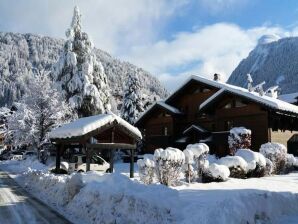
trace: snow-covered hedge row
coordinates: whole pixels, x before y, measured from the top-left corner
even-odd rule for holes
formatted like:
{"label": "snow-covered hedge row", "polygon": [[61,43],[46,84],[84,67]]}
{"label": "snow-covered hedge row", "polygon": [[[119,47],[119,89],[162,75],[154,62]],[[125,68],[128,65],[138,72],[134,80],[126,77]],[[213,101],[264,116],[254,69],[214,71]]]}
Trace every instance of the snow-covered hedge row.
{"label": "snow-covered hedge row", "polygon": [[249,149],[238,149],[235,155],[243,158],[247,163],[247,177],[261,177],[265,175],[266,161],[265,157],[261,154],[257,152],[255,152]]}
{"label": "snow-covered hedge row", "polygon": [[218,160],[218,164],[227,166],[229,168],[230,172],[230,176],[236,178],[245,178],[248,170],[248,165],[247,163],[242,157],[238,156],[225,156],[227,157],[223,157]]}
{"label": "snow-covered hedge row", "polygon": [[153,155],[149,154],[145,154],[143,159],[139,159],[137,162],[137,163],[139,170],[139,176],[141,181],[146,184],[150,184],[153,183],[155,174],[155,164],[154,160]]}
{"label": "snow-covered hedge row", "polygon": [[215,182],[219,182],[226,181],[230,175],[230,171],[228,167],[224,165],[219,165],[215,163],[213,163],[204,170],[203,169],[202,178],[202,182],[204,183]]}
{"label": "snow-covered hedge row", "polygon": [[273,171],[272,173],[276,174],[280,174],[284,172],[286,167],[287,159],[287,148],[282,144],[278,143],[274,143],[268,142],[268,143],[261,145],[260,152],[262,154],[267,158],[273,163]]}
{"label": "snow-covered hedge row", "polygon": [[185,157],[184,153],[180,150],[175,148],[169,147],[164,150],[162,149],[156,149],[154,154],[154,158],[156,166],[156,171],[157,177],[160,183],[169,186],[175,185],[175,184],[179,178],[180,174],[182,170],[182,165],[183,165],[185,161]]}

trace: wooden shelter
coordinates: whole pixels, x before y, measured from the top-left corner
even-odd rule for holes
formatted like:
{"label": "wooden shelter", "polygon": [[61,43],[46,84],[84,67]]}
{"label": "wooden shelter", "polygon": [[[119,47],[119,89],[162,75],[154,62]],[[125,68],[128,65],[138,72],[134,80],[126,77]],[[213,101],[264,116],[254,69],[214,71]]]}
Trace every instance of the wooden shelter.
{"label": "wooden shelter", "polygon": [[112,114],[103,114],[82,118],[79,119],[55,129],[49,134],[51,142],[57,147],[56,160],[56,171],[60,171],[61,156],[67,147],[81,147],[86,154],[86,168],[88,172],[90,169],[90,160],[93,153],[104,150],[109,150],[110,156],[110,170],[113,171],[113,154],[115,149],[129,149],[131,154],[130,169],[130,177],[133,177],[134,169],[134,151],[136,148],[136,142],[143,137],[138,129],[116,115],[111,113]]}

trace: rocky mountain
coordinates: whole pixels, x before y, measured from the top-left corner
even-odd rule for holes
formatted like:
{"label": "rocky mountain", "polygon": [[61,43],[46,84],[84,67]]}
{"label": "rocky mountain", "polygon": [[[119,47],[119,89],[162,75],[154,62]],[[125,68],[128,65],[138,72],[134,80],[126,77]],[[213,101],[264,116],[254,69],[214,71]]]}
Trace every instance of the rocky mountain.
{"label": "rocky mountain", "polygon": [[264,81],[266,82],[265,87],[268,88],[271,86],[278,85],[282,94],[298,92],[298,37],[293,37],[280,39],[280,38],[274,35],[267,35],[260,38],[257,46],[250,52],[248,57],[242,60],[240,63],[232,73],[228,80],[228,83],[243,87],[247,87],[247,75],[248,73],[252,75],[254,86]]}
{"label": "rocky mountain", "polygon": [[[25,91],[28,78],[36,71],[44,70],[47,71],[51,71],[53,64],[57,62],[59,55],[64,44],[64,40],[30,34],[21,34],[0,32],[0,106],[9,106],[20,98]],[[121,102],[123,87],[125,81],[130,73],[137,74],[140,80],[144,101],[153,101],[160,98],[165,98],[168,93],[158,80],[149,73],[129,63],[118,60],[107,53],[99,49],[94,49],[97,57],[99,59],[103,66],[108,79],[112,95],[112,108],[115,112],[119,109]]]}

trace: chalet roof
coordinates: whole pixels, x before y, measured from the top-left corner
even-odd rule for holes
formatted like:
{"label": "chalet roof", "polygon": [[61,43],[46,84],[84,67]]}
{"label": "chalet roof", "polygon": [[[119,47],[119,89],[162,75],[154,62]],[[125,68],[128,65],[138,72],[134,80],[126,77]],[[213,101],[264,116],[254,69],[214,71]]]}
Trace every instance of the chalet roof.
{"label": "chalet roof", "polygon": [[276,110],[293,113],[298,114],[298,107],[294,105],[278,99],[267,96],[266,95],[260,96],[259,93],[254,92],[250,92],[246,89],[239,87],[233,86],[225,83],[221,90],[218,91],[210,97],[200,105],[200,110],[201,110],[214,100],[221,95],[226,92],[229,92],[236,95],[245,97],[246,98],[253,101],[264,105]]}
{"label": "chalet roof", "polygon": [[163,101],[160,101],[156,102],[152,105],[139,117],[135,123],[137,123],[142,120],[145,116],[147,114],[155,108],[158,107],[162,108],[169,112],[173,114],[182,114],[182,112],[178,109],[168,104],[167,104]]}
{"label": "chalet roof", "polygon": [[[240,95],[250,99],[254,101],[278,110],[285,111],[293,113],[298,113],[298,107],[294,105],[288,103],[284,101],[267,96],[266,95],[262,96],[255,92],[249,92],[247,89],[240,87],[228,84],[220,81],[216,81],[209,79],[196,75],[192,75],[172,94],[164,101],[166,102],[182,88],[188,83],[192,80],[203,83],[216,88],[220,89],[221,93],[224,91],[226,91],[230,92],[234,94]],[[202,106],[202,103],[200,107],[200,108],[218,96],[219,95],[214,95],[212,96],[206,100],[207,102]],[[219,94],[219,92],[216,93]]]}
{"label": "chalet roof", "polygon": [[186,129],[183,131],[183,135],[184,134],[188,132],[193,129],[198,131],[201,132],[208,132],[206,130],[198,125],[192,125],[190,126]]}
{"label": "chalet roof", "polygon": [[108,113],[110,114],[103,114],[87,117],[81,118],[57,128],[53,130],[49,133],[49,137],[52,139],[64,139],[74,137],[78,137],[83,136],[91,132],[104,126],[111,125],[111,127],[115,124],[119,125],[120,126],[125,129],[133,135],[138,138],[142,138],[142,136],[138,128],[135,127],[130,124],[118,116],[112,113]]}

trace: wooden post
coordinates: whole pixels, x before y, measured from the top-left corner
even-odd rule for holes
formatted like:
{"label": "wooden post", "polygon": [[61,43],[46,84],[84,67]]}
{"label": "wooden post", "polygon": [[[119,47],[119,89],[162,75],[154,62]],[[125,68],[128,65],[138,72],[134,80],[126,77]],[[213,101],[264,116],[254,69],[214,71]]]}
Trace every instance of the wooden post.
{"label": "wooden post", "polygon": [[134,149],[130,149],[130,178],[133,178],[134,176]]}
{"label": "wooden post", "polygon": [[[110,173],[113,173],[114,167],[114,149],[110,149],[109,158],[110,156]],[[114,134],[115,130],[115,127],[113,127],[111,139],[111,143],[114,143],[115,133]]]}
{"label": "wooden post", "polygon": [[89,149],[85,146],[87,145],[84,145],[86,153],[86,172],[90,171],[90,164],[91,160],[90,156],[91,152],[89,151],[91,150],[89,147]]}
{"label": "wooden post", "polygon": [[56,146],[56,173],[59,174],[60,172],[60,164],[61,160],[60,156],[61,158],[61,154],[62,148],[63,146],[59,144],[59,145]]}

